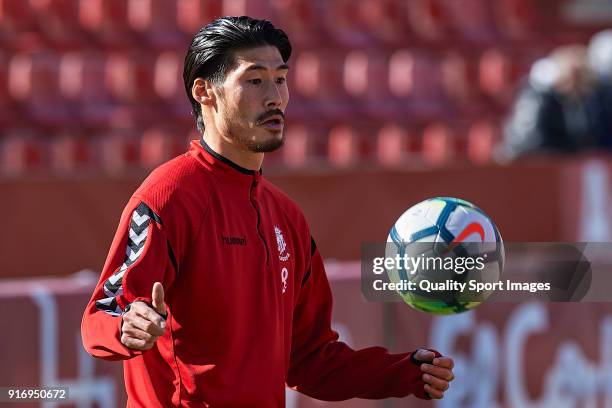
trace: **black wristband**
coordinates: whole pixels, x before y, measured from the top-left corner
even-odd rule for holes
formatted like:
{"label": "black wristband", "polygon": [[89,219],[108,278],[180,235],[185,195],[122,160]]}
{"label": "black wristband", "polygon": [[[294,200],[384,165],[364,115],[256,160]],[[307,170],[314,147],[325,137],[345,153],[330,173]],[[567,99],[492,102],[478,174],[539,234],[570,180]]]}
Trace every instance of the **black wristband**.
{"label": "black wristband", "polygon": [[127,304],[125,308],[123,310],[122,315],[127,313],[131,309],[131,305],[133,304],[130,303],[128,304]]}
{"label": "black wristband", "polygon": [[[122,313],[122,315],[127,313],[131,308],[132,303],[129,303],[124,309]],[[168,316],[168,313],[163,314],[156,311],[164,320],[166,320]],[[147,305],[155,310],[155,309],[152,305],[147,303]]]}

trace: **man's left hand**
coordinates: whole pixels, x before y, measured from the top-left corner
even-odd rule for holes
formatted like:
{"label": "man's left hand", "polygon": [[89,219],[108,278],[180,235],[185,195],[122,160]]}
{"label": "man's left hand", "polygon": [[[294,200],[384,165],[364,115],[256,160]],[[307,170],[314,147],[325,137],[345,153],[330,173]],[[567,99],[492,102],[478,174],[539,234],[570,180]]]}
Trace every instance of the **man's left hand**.
{"label": "man's left hand", "polygon": [[454,366],[454,361],[449,357],[435,357],[434,353],[428,350],[420,349],[414,355],[414,359],[423,362],[420,366],[423,373],[422,378],[425,383],[424,389],[432,399],[442,399],[445,391],[449,388],[449,383],[454,380],[454,375],[452,370]]}

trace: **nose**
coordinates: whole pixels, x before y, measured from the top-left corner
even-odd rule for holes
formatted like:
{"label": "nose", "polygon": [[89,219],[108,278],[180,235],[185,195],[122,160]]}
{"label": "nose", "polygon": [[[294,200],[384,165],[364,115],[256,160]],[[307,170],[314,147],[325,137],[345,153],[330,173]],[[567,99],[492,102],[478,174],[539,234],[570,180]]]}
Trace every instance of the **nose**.
{"label": "nose", "polygon": [[277,108],[281,106],[283,101],[281,92],[278,85],[274,83],[269,86],[267,90],[265,100],[265,104],[266,108]]}

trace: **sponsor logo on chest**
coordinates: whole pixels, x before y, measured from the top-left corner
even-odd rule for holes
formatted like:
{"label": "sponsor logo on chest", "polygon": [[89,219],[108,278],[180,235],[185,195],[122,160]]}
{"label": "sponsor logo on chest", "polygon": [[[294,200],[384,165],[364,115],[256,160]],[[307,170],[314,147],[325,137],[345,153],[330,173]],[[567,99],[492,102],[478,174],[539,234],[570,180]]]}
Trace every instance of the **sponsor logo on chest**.
{"label": "sponsor logo on chest", "polygon": [[277,245],[279,253],[279,260],[284,262],[288,260],[290,256],[290,254],[287,250],[287,245],[283,235],[282,232],[278,226],[274,226],[275,233],[277,242]]}
{"label": "sponsor logo on chest", "polygon": [[[274,229],[277,242],[277,247],[279,254],[279,259],[281,262],[285,262],[289,260],[290,254],[287,248],[287,244],[280,228],[275,225]],[[286,291],[288,286],[289,272],[287,268],[283,266],[281,269],[281,276],[282,290],[283,295]]]}

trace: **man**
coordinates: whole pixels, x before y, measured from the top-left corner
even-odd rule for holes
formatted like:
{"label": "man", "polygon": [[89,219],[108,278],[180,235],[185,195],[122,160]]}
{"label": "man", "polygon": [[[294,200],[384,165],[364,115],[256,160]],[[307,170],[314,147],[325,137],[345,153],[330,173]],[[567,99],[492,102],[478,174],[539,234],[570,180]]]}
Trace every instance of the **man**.
{"label": "man", "polygon": [[547,153],[574,153],[591,149],[610,147],[609,126],[606,113],[609,103],[605,101],[605,92],[601,92],[588,64],[587,49],[584,45],[565,45],[555,49],[549,57],[540,60],[533,65],[527,82],[520,91],[512,113],[505,127],[505,141],[504,152],[508,158]]}
{"label": "man", "polygon": [[330,327],[332,299],[322,260],[302,213],[290,199],[263,178],[260,170],[265,153],[279,148],[283,142],[284,113],[288,102],[287,73],[291,47],[287,36],[269,22],[243,17],[225,17],[211,23],[196,34],[185,58],[184,81],[202,139],[193,141],[187,153],[157,168],[135,192],[124,211],[99,282],[85,312],[82,325],[83,345],[93,356],[111,360],[124,360],[125,378],[129,407],[283,407],[286,385],[315,398],[327,400],[398,397],[413,394],[421,398],[441,398],[453,376],[453,361],[429,350],[394,355],[379,347],[355,351],[340,341]]}

